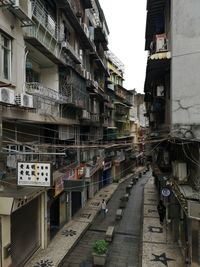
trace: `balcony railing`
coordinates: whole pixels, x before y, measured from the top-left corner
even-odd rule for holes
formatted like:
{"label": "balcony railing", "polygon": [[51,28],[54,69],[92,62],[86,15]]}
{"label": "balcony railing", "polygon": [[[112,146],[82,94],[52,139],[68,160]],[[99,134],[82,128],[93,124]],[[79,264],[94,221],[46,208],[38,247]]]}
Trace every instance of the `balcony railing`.
{"label": "balcony railing", "polygon": [[55,19],[51,16],[49,12],[46,8],[39,0],[36,0],[32,2],[33,17],[37,22],[38,24],[43,26],[48,33],[55,39],[57,40],[58,38],[58,27]]}
{"label": "balcony railing", "polygon": [[76,62],[74,63],[81,64],[82,61],[79,55],[78,54],[71,45],[70,43],[64,40],[64,36],[62,36],[60,37],[61,43],[61,47],[70,57],[71,58]]}
{"label": "balcony railing", "polygon": [[100,117],[99,114],[92,114],[91,112],[90,118],[91,116],[91,121],[94,122],[99,122],[100,121]]}
{"label": "balcony railing", "polygon": [[[48,11],[40,1],[36,0],[32,2],[32,7],[33,13],[32,18],[33,16],[34,25],[27,27],[24,28],[25,33],[25,37],[27,41],[34,45],[35,47],[36,43],[35,39],[40,45],[37,44],[38,49],[44,54],[48,57],[52,58],[51,54],[55,57],[56,57],[58,61],[60,56],[59,50],[60,52],[60,47],[58,37],[59,35],[58,26],[55,19],[52,17]],[[50,55],[48,51],[52,52],[51,53]]]}
{"label": "balcony railing", "polygon": [[68,98],[67,97],[62,95],[58,92],[41,84],[42,83],[35,82],[31,82],[33,83],[26,83],[26,89],[27,93],[31,94],[32,95],[38,96],[45,99],[52,101],[55,101],[57,103],[62,104],[67,102],[68,100]]}

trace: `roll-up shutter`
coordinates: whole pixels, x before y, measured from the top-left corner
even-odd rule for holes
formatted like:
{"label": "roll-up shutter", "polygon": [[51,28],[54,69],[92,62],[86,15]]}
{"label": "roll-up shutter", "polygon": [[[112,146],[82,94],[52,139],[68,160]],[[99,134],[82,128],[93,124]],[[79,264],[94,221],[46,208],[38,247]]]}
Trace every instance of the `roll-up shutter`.
{"label": "roll-up shutter", "polygon": [[39,207],[39,198],[36,198],[30,202],[16,211],[12,213],[11,218],[11,248],[12,266],[19,267],[23,266],[24,264],[30,257],[40,246],[40,225],[39,220],[40,222]]}

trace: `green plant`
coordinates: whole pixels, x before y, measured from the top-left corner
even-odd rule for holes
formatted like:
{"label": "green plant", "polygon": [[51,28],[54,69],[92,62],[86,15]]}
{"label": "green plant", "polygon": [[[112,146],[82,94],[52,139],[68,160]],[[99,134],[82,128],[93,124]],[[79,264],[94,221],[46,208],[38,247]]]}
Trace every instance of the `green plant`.
{"label": "green plant", "polygon": [[99,240],[95,241],[93,248],[94,252],[99,255],[105,254],[107,252],[108,248],[108,242],[107,242],[103,239],[101,240]]}

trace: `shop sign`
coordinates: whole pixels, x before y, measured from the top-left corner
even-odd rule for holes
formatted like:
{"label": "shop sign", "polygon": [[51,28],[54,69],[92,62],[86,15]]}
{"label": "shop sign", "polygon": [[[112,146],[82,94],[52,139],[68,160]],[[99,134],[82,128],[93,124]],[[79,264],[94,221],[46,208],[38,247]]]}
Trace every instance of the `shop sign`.
{"label": "shop sign", "polygon": [[55,197],[61,193],[64,189],[64,184],[63,177],[64,176],[60,177],[55,181],[55,188],[54,197]]}
{"label": "shop sign", "polygon": [[104,165],[104,170],[103,168],[104,171],[112,167],[112,161],[108,162],[107,161]]}
{"label": "shop sign", "polygon": [[88,178],[90,177],[95,173],[101,168],[103,167],[103,159],[101,158],[99,159],[97,159],[97,163],[96,164],[94,167],[85,167],[85,177]]}
{"label": "shop sign", "polygon": [[52,186],[52,174],[51,163],[27,162],[18,162],[17,175],[17,184],[23,186],[31,186],[48,187]]}

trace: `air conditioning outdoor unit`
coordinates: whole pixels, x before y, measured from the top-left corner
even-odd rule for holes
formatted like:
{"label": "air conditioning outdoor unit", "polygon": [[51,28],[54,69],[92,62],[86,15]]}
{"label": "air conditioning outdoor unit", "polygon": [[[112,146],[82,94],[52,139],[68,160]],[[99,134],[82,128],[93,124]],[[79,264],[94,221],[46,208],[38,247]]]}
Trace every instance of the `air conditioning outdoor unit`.
{"label": "air conditioning outdoor unit", "polygon": [[73,139],[75,135],[75,131],[73,126],[59,126],[59,138],[60,140],[64,140]]}
{"label": "air conditioning outdoor unit", "polygon": [[0,90],[0,102],[1,102],[13,105],[15,104],[15,98],[14,91],[12,89],[5,87],[1,87]]}
{"label": "air conditioning outdoor unit", "polygon": [[31,1],[29,0],[13,0],[12,10],[19,19],[24,20],[31,19],[32,17],[32,8]]}
{"label": "air conditioning outdoor unit", "polygon": [[28,95],[28,94],[23,93],[21,94],[16,95],[15,99],[17,104],[22,107],[31,108],[33,108],[33,97],[32,95]]}
{"label": "air conditioning outdoor unit", "polygon": [[158,34],[160,35],[156,35],[156,52],[168,51],[167,50],[167,43],[166,34]]}

